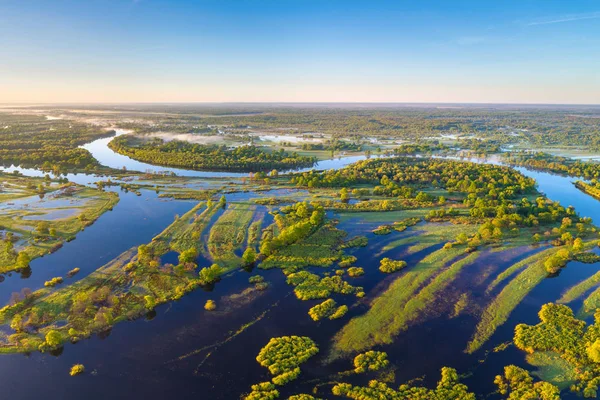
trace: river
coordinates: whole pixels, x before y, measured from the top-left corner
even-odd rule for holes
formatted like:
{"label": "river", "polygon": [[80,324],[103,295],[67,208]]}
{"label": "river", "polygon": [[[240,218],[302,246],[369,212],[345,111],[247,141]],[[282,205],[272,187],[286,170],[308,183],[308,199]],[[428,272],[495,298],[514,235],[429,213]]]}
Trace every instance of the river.
{"label": "river", "polygon": [[[154,319],[125,322],[115,326],[109,335],[97,336],[76,344],[67,344],[62,355],[41,354],[0,356],[0,380],[4,398],[30,399],[49,398],[99,400],[109,398],[122,399],[143,398],[155,400],[167,398],[198,399],[235,399],[252,385],[269,379],[267,371],[256,363],[255,356],[270,337],[285,335],[309,335],[325,353],[332,335],[347,321],[327,321],[317,326],[305,316],[310,304],[296,300],[279,269],[260,272],[272,286],[249,305],[242,305],[225,315],[205,313],[203,305],[207,299],[221,300],[248,287],[248,272],[239,271],[220,282],[212,293],[198,289],[176,302],[159,306]],[[121,202],[57,252],[31,262],[31,275],[11,274],[0,285],[0,301],[5,302],[12,292],[27,287],[34,289],[41,287],[44,281],[78,266],[82,271],[72,279],[81,279],[127,249],[147,242],[171,222],[175,214],[184,214],[195,202],[159,199],[153,191],[143,190],[141,196],[120,192]],[[501,372],[501,366],[512,363],[525,366],[523,354],[513,349],[492,355],[488,362],[480,364],[481,352],[469,356],[463,353],[465,338],[473,332],[473,321],[467,317],[452,319],[435,319],[411,328],[385,349],[396,366],[397,383],[427,374],[426,384],[432,384],[439,376],[439,369],[443,364],[458,368],[459,373],[473,372],[467,383],[481,394],[493,391],[493,376]],[[565,269],[557,279],[545,279],[513,313],[510,320],[498,330],[493,339],[494,345],[511,339],[513,325],[518,322],[535,323],[540,305],[553,300],[565,287],[594,273],[598,266],[576,264]],[[523,174],[537,180],[539,190],[565,206],[573,205],[580,214],[600,223],[600,202],[576,189],[571,178],[517,167]],[[319,379],[350,367],[349,359],[323,366],[315,360],[303,365],[301,379],[282,388],[282,397],[311,390],[311,379]],[[105,166],[135,170],[158,172],[166,169],[135,161],[115,153],[106,146],[111,138],[98,140],[84,146]],[[384,245],[390,240],[410,234],[406,232],[386,238],[367,233],[371,245],[356,252],[359,266],[373,267],[381,256],[402,257],[405,248],[397,248],[389,253],[381,253]],[[367,293],[377,290],[381,277],[374,268],[365,268],[367,274],[357,280]],[[201,178],[246,176],[246,174],[191,171],[167,169],[180,175]],[[318,162],[314,169],[337,169],[364,158],[359,156]],[[75,362],[86,365],[87,373],[76,378],[68,377],[68,370]],[[259,322],[247,328],[236,340],[223,343],[229,335],[257,318]],[[97,176],[78,174],[67,177],[74,182],[90,184]],[[353,221],[345,221],[339,226],[353,235],[362,233]],[[520,255],[508,254],[502,263],[511,262]],[[40,175],[40,171],[18,169],[27,175]],[[491,253],[481,259],[493,263],[496,256]],[[245,194],[235,193],[230,199],[244,200]],[[212,344],[220,345],[200,350]]]}

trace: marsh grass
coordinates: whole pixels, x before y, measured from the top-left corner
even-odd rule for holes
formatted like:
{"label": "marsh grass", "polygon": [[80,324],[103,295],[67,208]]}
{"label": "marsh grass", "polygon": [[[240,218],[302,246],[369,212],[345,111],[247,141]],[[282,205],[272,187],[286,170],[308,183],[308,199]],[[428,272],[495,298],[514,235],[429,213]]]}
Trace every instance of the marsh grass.
{"label": "marsh grass", "polygon": [[257,206],[242,204],[231,204],[211,228],[208,241],[208,251],[213,261],[219,264],[227,270],[234,268],[241,265],[241,259],[235,254],[235,250],[239,249],[244,243],[249,226]]}
{"label": "marsh grass", "polygon": [[373,300],[368,311],[363,315],[354,318],[335,336],[331,357],[335,358],[344,354],[363,351],[379,344],[387,344],[392,343],[395,336],[401,331],[424,310],[437,292],[446,287],[449,282],[466,263],[476,257],[474,253],[468,256],[466,261],[453,263],[448,270],[425,286],[428,281],[454,260],[464,254],[464,249],[458,248],[453,248],[448,250],[438,250],[424,258],[414,266],[410,266],[379,296]]}

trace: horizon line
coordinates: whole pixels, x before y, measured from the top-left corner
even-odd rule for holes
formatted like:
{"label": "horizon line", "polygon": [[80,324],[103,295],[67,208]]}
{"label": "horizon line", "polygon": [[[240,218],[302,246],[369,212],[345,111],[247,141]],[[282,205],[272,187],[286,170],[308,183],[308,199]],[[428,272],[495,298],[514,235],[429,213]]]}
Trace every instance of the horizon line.
{"label": "horizon line", "polygon": [[19,105],[23,106],[46,105],[141,105],[164,104],[195,104],[199,105],[222,104],[246,104],[250,105],[255,104],[260,105],[281,104],[294,105],[292,104],[321,105],[337,104],[358,105],[363,104],[370,105],[525,105],[530,106],[534,105],[547,106],[600,106],[600,103],[555,103],[533,102],[479,102],[475,101],[471,102],[421,102],[417,101],[413,102],[405,101],[346,101],[342,102],[336,101],[128,101],[122,102],[70,101],[63,102],[0,102],[0,106],[6,106]]}

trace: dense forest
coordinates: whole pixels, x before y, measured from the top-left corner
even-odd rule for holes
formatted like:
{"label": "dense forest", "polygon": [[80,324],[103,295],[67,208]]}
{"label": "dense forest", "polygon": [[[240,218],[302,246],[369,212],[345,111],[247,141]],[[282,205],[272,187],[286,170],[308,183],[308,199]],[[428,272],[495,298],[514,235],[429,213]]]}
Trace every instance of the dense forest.
{"label": "dense forest", "polygon": [[283,150],[268,152],[258,147],[250,145],[242,146],[230,149],[225,146],[192,144],[188,142],[178,141],[164,141],[160,139],[145,141],[135,138],[121,136],[111,141],[108,147],[121,154],[126,155],[134,159],[158,165],[189,168],[203,170],[244,171],[256,172],[277,169],[293,169],[312,166],[316,161],[315,157],[301,156],[296,153],[289,154]]}
{"label": "dense forest", "polygon": [[0,164],[7,167],[11,165],[40,168],[47,171],[62,172],[74,170],[93,169],[100,166],[87,150],[78,147],[82,145],[97,139],[114,135],[113,131],[71,121],[55,120],[48,120],[43,117],[24,115],[14,115],[0,113]]}

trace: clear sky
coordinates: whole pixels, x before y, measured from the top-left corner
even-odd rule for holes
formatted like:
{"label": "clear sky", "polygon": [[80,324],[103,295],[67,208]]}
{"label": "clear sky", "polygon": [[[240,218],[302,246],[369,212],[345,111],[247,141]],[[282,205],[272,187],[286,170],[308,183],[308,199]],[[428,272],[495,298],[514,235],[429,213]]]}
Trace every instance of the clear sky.
{"label": "clear sky", "polygon": [[423,102],[600,103],[600,2],[575,0],[420,1],[258,0],[0,0],[0,103],[19,102],[220,102],[224,101],[359,102]]}

